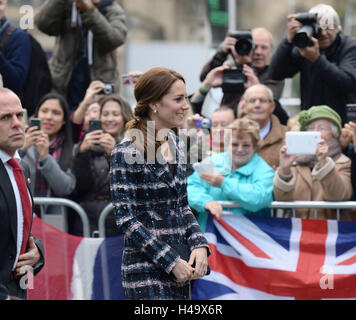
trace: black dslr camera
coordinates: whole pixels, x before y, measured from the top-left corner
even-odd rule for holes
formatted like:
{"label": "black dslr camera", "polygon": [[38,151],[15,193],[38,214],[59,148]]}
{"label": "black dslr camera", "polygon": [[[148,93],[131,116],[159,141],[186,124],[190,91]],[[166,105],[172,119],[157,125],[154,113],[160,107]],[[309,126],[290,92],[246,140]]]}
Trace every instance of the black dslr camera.
{"label": "black dslr camera", "polygon": [[295,19],[304,25],[297,31],[292,41],[295,46],[303,49],[304,48],[313,46],[312,37],[317,38],[321,37],[321,27],[317,21],[317,14],[309,13],[302,13],[297,15]]}
{"label": "black dslr camera", "polygon": [[223,73],[223,81],[222,86],[221,86],[224,93],[243,93],[245,90],[244,84],[247,82],[247,77],[244,75],[242,67],[236,67],[238,68],[224,70]]}
{"label": "black dslr camera", "polygon": [[255,44],[252,39],[252,34],[250,30],[239,30],[237,31],[232,31],[230,35],[232,37],[236,39],[237,39],[237,41],[235,45],[235,49],[237,53],[241,56],[245,56],[249,55],[251,51],[255,48]]}
{"label": "black dslr camera", "polygon": [[[223,78],[222,89],[224,93],[243,93],[245,90],[244,84],[247,82],[247,78],[243,73],[242,67],[236,67],[236,68],[225,70],[223,72]],[[256,46],[252,39],[252,34],[250,30],[240,30],[236,31],[230,32],[230,36],[237,39],[235,46],[235,51],[241,56],[245,56],[249,55],[251,51],[255,49]]]}

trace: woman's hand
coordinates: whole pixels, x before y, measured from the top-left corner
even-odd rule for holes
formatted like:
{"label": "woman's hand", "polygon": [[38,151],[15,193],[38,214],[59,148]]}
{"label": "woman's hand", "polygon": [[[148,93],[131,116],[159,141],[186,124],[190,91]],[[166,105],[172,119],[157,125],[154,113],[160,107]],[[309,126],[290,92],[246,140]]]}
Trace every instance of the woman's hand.
{"label": "woman's hand", "polygon": [[114,147],[116,143],[115,139],[108,133],[103,133],[100,139],[100,145],[104,147],[106,153],[109,157],[111,154],[112,150]]}
{"label": "woman's hand", "polygon": [[195,265],[192,279],[197,279],[206,275],[208,265],[207,252],[207,248],[205,247],[201,247],[192,250],[188,264],[192,266]]}
{"label": "woman's hand", "polygon": [[354,130],[352,121],[351,123],[346,123],[342,129],[339,139],[339,141],[341,145],[343,150],[346,150],[351,142],[353,141]]}
{"label": "woman's hand", "polygon": [[93,131],[86,134],[80,146],[79,151],[80,152],[82,153],[92,148],[92,147],[96,147],[100,144],[100,140],[102,136],[102,130],[95,130],[97,131]]}
{"label": "woman's hand", "polygon": [[290,168],[295,160],[300,156],[296,155],[289,155],[286,153],[287,147],[285,144],[280,150],[280,163],[279,163],[281,175],[282,174],[287,176],[291,174],[291,172]]}
{"label": "woman's hand", "polygon": [[200,173],[200,178],[207,183],[215,187],[216,187],[220,188],[225,178],[224,176],[213,174],[205,172],[201,172],[203,173]]}
{"label": "woman's hand", "polygon": [[27,151],[30,146],[34,145],[37,139],[41,136],[41,132],[38,127],[30,127],[26,132],[25,136],[25,140],[24,144],[21,149],[24,151]]}
{"label": "woman's hand", "polygon": [[183,282],[191,280],[193,275],[194,269],[188,263],[188,262],[180,258],[174,267],[173,266],[172,272],[175,277],[177,282]]}
{"label": "woman's hand", "polygon": [[211,211],[209,212],[219,220],[221,218],[223,211],[223,209],[221,205],[218,201],[210,201],[206,203],[204,207],[206,210]]}
{"label": "woman's hand", "polygon": [[40,160],[46,157],[49,153],[49,149],[50,143],[48,135],[42,131],[38,131],[40,132],[40,135],[39,135],[34,143],[34,145],[36,148],[38,152]]}
{"label": "woman's hand", "polygon": [[319,167],[323,167],[326,163],[327,162],[328,150],[328,146],[323,138],[318,142],[317,147],[316,154],[319,166]]}

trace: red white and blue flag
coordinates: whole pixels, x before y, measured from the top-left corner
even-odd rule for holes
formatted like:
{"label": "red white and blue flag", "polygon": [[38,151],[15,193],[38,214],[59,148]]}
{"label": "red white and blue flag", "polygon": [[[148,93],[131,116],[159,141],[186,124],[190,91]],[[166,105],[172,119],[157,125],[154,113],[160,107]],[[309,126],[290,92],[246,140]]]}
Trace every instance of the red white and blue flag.
{"label": "red white and blue flag", "polygon": [[193,299],[244,299],[303,299],[356,299],[356,222],[339,222],[335,220],[316,220],[292,218],[293,219],[263,217],[248,215],[226,214],[219,221],[210,217],[207,224],[206,233],[211,251],[209,262],[211,269],[211,274],[201,279],[195,281],[193,289]]}
{"label": "red white and blue flag", "polygon": [[85,238],[72,236],[53,227],[47,224],[35,216],[32,227],[32,233],[43,241],[45,249],[45,265],[41,271],[33,278],[33,283],[28,286],[28,299],[33,300],[89,300],[93,299],[102,300],[106,299],[111,300],[123,299],[123,291],[121,281],[121,262],[123,243],[123,237],[95,238]]}

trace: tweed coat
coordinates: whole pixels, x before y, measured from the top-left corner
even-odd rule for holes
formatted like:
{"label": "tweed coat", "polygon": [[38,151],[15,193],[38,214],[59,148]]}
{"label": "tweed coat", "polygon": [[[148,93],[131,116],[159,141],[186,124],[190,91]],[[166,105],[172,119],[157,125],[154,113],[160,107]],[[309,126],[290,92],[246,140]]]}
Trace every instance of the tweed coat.
{"label": "tweed coat", "polygon": [[154,163],[144,161],[143,154],[135,144],[126,138],[114,148],[112,153],[110,171],[110,186],[113,205],[115,210],[118,228],[124,235],[125,241],[122,264],[122,281],[125,297],[129,299],[190,299],[190,282],[178,283],[171,272],[180,257],[176,249],[183,243],[188,244],[190,250],[200,247],[210,247],[188,205],[186,186],[186,169],[185,156],[181,149],[182,145],[176,136],[169,134],[169,143],[173,146],[176,160],[174,177],[170,171],[168,165],[161,156]]}

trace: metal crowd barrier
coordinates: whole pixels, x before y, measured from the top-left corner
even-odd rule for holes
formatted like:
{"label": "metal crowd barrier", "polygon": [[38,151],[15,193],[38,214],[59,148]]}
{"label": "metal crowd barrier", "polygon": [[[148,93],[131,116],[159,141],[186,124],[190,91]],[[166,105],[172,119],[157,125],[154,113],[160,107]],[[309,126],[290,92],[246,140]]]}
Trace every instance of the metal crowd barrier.
{"label": "metal crowd barrier", "polygon": [[[318,217],[318,209],[335,209],[336,211],[337,220],[340,220],[340,210],[345,209],[356,209],[356,201],[339,201],[335,202],[319,201],[293,201],[289,202],[273,201],[269,207],[271,210],[272,217],[273,215],[274,209],[292,209],[292,216],[296,218],[296,209],[307,208],[314,209],[314,218],[317,219]],[[233,202],[227,201],[220,201],[220,202],[224,208],[235,208],[242,207],[238,204]]]}
{"label": "metal crowd barrier", "polygon": [[73,209],[80,217],[83,224],[83,236],[86,237],[90,237],[90,229],[89,220],[87,215],[83,208],[80,205],[73,201],[67,199],[61,198],[54,198],[38,197],[34,197],[34,204],[37,205],[41,206],[41,208],[45,205],[51,205],[69,207]]}
{"label": "metal crowd barrier", "polygon": [[[314,209],[314,218],[317,219],[318,215],[318,209],[335,209],[336,211],[337,220],[340,220],[340,210],[345,209],[356,209],[356,201],[341,201],[337,202],[317,201],[295,201],[289,202],[273,201],[268,208],[271,210],[271,215],[275,216],[274,214],[276,209],[292,209],[292,217],[296,217],[296,209],[305,208]],[[59,198],[47,198],[35,197],[34,199],[35,205],[55,205],[71,207],[81,218],[83,225],[83,233],[84,237],[90,237],[90,227],[87,215],[83,208],[77,203],[67,199]],[[110,202],[100,213],[98,223],[99,237],[105,237],[106,234],[105,229],[105,222],[108,214],[114,209]],[[232,208],[238,208],[242,206],[232,201],[219,201],[223,207],[227,209]]]}
{"label": "metal crowd barrier", "polygon": [[105,228],[105,221],[108,214],[112,211],[113,211],[114,207],[113,208],[112,203],[109,203],[101,212],[99,216],[98,224],[99,232],[99,237],[105,237],[106,233]]}
{"label": "metal crowd barrier", "polygon": [[[340,210],[345,209],[356,209],[356,201],[341,201],[337,202],[317,201],[295,201],[289,202],[273,201],[268,208],[271,210],[271,215],[274,216],[275,210],[278,209],[292,209],[292,216],[296,218],[296,209],[306,208],[310,209],[314,209],[314,218],[317,219],[318,215],[318,209],[335,209],[336,211],[337,220],[340,220]],[[100,214],[98,223],[99,227],[99,237],[105,237],[105,220],[107,216],[113,209],[111,202],[104,208]],[[238,208],[242,206],[232,201],[219,201],[224,208]]]}

